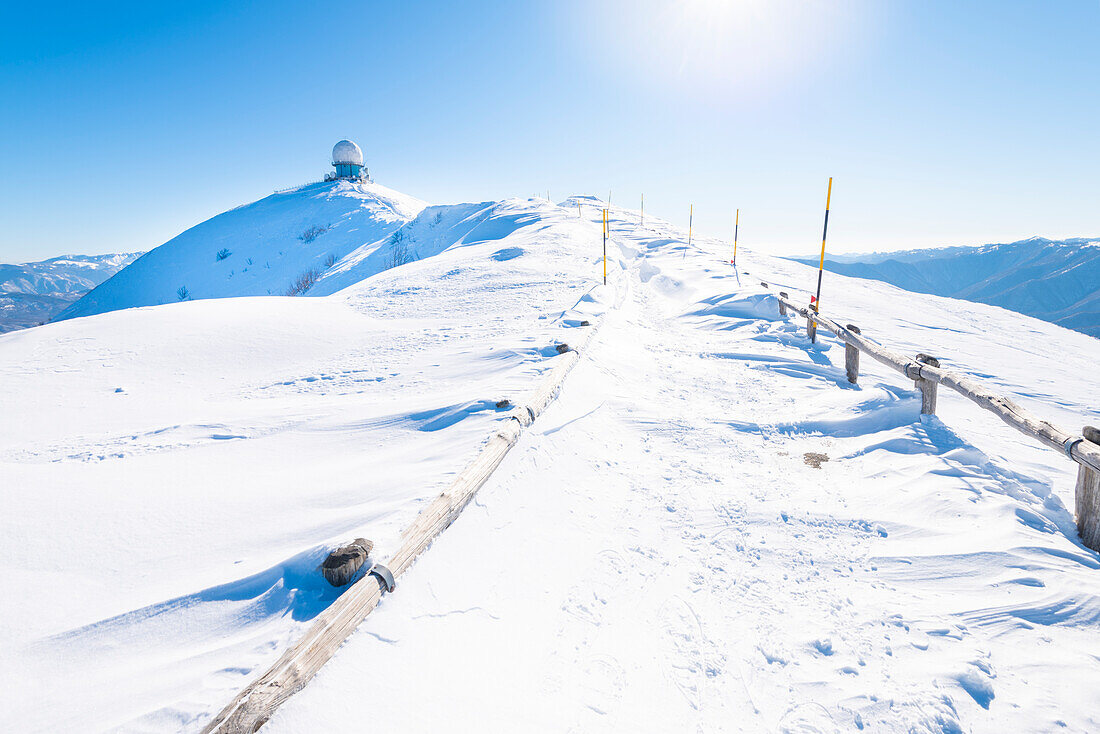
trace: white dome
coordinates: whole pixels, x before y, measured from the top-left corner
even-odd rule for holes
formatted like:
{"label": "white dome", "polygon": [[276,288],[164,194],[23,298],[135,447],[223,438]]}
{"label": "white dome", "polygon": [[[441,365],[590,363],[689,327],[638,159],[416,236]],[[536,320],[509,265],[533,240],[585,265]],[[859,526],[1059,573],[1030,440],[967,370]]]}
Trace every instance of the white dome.
{"label": "white dome", "polygon": [[362,166],[364,162],[362,151],[356,143],[346,139],[338,142],[334,147],[332,153],[332,159],[334,164],[349,164]]}

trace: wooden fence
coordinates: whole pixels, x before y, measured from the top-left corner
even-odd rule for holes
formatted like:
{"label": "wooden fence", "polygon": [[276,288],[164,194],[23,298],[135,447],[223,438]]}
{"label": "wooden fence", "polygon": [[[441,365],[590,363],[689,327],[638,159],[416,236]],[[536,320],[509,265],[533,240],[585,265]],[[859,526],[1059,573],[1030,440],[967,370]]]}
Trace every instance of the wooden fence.
{"label": "wooden fence", "polygon": [[807,334],[812,340],[819,326],[832,333],[846,344],[846,370],[849,383],[857,384],[860,352],[866,353],[876,360],[914,380],[922,395],[922,414],[935,415],[938,385],[949,387],[997,416],[1010,426],[1050,447],[1060,451],[1079,465],[1075,496],[1077,529],[1083,543],[1091,549],[1100,551],[1100,430],[1086,426],[1081,434],[1075,435],[1039,418],[1007,398],[995,394],[977,381],[943,368],[935,357],[920,353],[911,358],[889,351],[863,335],[857,326],[850,324],[843,326],[807,307],[801,307],[793,303],[786,292],[779,292],[779,313],[786,316],[789,311],[805,317]]}
{"label": "wooden fence", "polygon": [[[316,619],[302,638],[289,648],[269,669],[237,695],[204,729],[203,733],[240,734],[255,732],[271,717],[276,708],[305,686],[378,604],[387,584],[381,577],[367,574],[359,579]],[[402,533],[400,546],[385,564],[395,579],[401,576],[444,530],[456,519],[516,443],[523,429],[531,424],[555,398],[566,376],[591,341],[596,330],[584,323],[577,334],[583,338],[574,346],[559,345],[560,359],[538,388],[526,401],[514,408],[505,424],[493,435],[475,458],[458,476],[449,487],[431,502]]]}

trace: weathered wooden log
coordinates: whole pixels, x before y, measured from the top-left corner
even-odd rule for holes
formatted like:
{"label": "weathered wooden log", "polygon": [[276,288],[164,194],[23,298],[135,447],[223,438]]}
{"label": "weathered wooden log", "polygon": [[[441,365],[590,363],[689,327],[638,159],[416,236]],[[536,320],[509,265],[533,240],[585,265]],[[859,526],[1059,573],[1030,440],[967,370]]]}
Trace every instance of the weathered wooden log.
{"label": "weathered wooden log", "polygon": [[[1079,536],[1084,544],[1091,549],[1100,551],[1100,472],[1082,463],[1079,467],[1075,491],[1075,501],[1076,519]],[[1092,426],[1085,426],[1082,433],[1085,441],[1100,447],[1100,430]]]}
{"label": "weathered wooden log", "polygon": [[321,573],[331,585],[338,587],[348,584],[367,560],[370,553],[373,548],[373,542],[363,538],[359,538],[332,551],[321,565]]}
{"label": "weathered wooden log", "polygon": [[555,348],[558,354],[563,354],[570,351],[570,347],[566,343],[557,344]]}
{"label": "weathered wooden log", "polygon": [[814,344],[816,341],[816,334],[817,328],[816,313],[811,304],[811,307],[805,311],[806,320],[806,331],[808,339]]}
{"label": "weathered wooden log", "polygon": [[779,294],[780,298],[778,302],[779,304],[779,312],[780,316],[787,316],[787,308],[784,300],[790,296],[785,292],[780,292]]}
{"label": "weathered wooden log", "polygon": [[[859,371],[859,350],[851,344],[845,342],[845,364],[847,379],[850,384],[857,384]],[[862,333],[859,328],[851,323],[846,326],[847,330],[856,334]]]}
{"label": "weathered wooden log", "polygon": [[1075,499],[1076,521],[1079,535],[1083,543],[1092,550],[1100,551],[1100,473],[1083,464],[1079,466],[1075,492]]}
{"label": "weathered wooden log", "polygon": [[[315,619],[302,638],[295,643],[265,672],[242,690],[203,730],[204,734],[213,732],[239,734],[256,732],[273,714],[276,708],[304,687],[379,603],[383,582],[371,575],[357,581]],[[440,533],[453,522],[481,488],[517,441],[521,433],[553,400],[567,375],[597,331],[594,327],[585,334],[580,346],[565,353],[525,404],[514,409],[505,423],[447,489],[435,498],[402,533],[400,547],[385,563],[395,579],[403,574]]]}
{"label": "weathered wooden log", "polygon": [[[852,344],[878,361],[914,379],[918,376],[917,369],[922,377],[949,387],[997,416],[1008,425],[1067,455],[1079,464],[1084,464],[1096,471],[1100,471],[1100,447],[1090,441],[1075,442],[1081,436],[1075,436],[1035,416],[1012,401],[992,393],[979,383],[956,373],[928,365],[919,365],[912,360],[887,350],[868,338],[848,330],[825,316],[818,314],[813,317],[818,324],[848,344]],[[810,309],[801,307],[787,299],[786,307],[798,314],[809,317]]]}
{"label": "weathered wooden log", "polygon": [[937,358],[922,353],[915,356],[919,366],[914,370],[908,371],[915,373],[914,384],[921,391],[922,397],[921,415],[935,415],[937,399],[937,383],[933,380],[923,377],[924,365],[937,368],[941,365]]}

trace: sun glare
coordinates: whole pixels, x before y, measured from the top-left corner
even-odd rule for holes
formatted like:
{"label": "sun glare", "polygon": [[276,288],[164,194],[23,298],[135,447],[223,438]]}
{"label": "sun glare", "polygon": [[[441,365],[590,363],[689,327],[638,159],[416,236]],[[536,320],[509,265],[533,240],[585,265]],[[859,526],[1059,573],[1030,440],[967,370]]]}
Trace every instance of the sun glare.
{"label": "sun glare", "polygon": [[612,31],[594,34],[595,40],[615,64],[645,74],[645,81],[669,82],[680,88],[695,88],[739,90],[784,82],[822,62],[850,33],[858,18],[851,5],[810,0],[647,0],[631,3],[607,4],[601,26]]}

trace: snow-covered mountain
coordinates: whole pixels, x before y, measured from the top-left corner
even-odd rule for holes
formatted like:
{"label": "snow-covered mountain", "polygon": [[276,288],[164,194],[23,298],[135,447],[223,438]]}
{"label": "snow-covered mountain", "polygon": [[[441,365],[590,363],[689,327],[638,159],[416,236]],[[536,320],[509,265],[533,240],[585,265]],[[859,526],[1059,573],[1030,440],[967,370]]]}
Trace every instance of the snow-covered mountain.
{"label": "snow-covered mountain", "polygon": [[[741,250],[746,277],[729,268],[727,243],[696,237],[654,218],[611,206],[607,286],[603,283],[601,202],[578,196],[557,205],[534,199],[430,207],[399,229],[355,246],[309,292],[319,298],[255,297],[189,301],[103,313],[0,337],[0,688],[0,732],[196,731],[267,667],[340,595],[316,571],[329,549],[356,536],[370,538],[384,563],[411,521],[510,419],[506,399],[519,406],[563,356],[556,347],[597,329],[554,404],[529,427],[478,495],[311,682],[278,710],[263,731],[743,731],[1028,732],[1100,730],[1094,683],[1100,673],[1100,559],[1078,540],[1072,517],[1075,465],[950,390],[941,389],[936,417],[923,416],[914,383],[867,358],[856,386],[845,380],[845,346],[826,333],[810,343],[801,319],[779,317],[775,290],[804,299],[817,280],[814,268]],[[826,311],[900,353],[926,352],[1068,429],[1100,420],[1093,396],[1100,341],[1001,308],[905,291],[875,280],[828,275]],[[348,706],[365,691],[386,706]]]}
{"label": "snow-covered mountain", "polygon": [[0,264],[0,333],[41,324],[51,319],[88,291],[106,280],[139,257],[140,253],[97,255],[65,255],[37,262],[18,264]]}
{"label": "snow-covered mountain", "polygon": [[[1100,239],[1077,238],[1058,241],[1036,237],[1007,244],[992,244],[975,247],[955,247],[859,255],[826,257],[826,269],[841,274],[884,281],[907,290],[957,298],[1000,306],[1100,338]],[[796,258],[798,262],[814,265],[819,261],[812,258]]]}
{"label": "snow-covered mountain", "polygon": [[180,301],[241,296],[296,295],[306,293],[349,253],[360,252],[364,246],[381,241],[418,215],[426,203],[371,182],[332,181],[312,184],[276,194],[226,212],[193,227],[164,244],[153,249],[62,312],[56,321],[140,306],[158,305]]}

